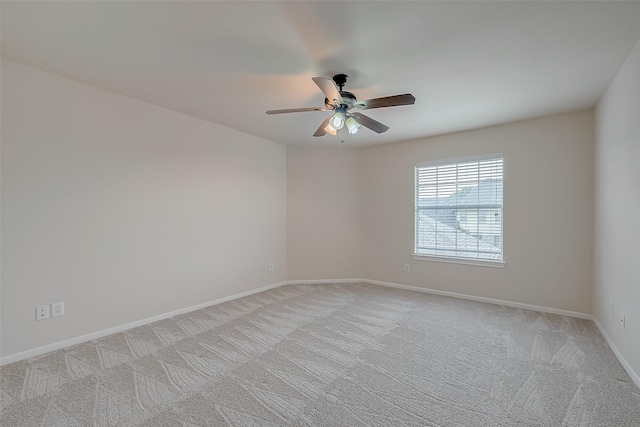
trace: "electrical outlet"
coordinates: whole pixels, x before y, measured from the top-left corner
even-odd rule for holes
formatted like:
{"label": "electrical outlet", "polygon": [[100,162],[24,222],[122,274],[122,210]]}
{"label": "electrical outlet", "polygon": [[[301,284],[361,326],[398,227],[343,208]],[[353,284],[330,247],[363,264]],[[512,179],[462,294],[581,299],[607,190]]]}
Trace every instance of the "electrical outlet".
{"label": "electrical outlet", "polygon": [[405,264],[404,269],[405,272],[409,272],[410,270],[410,266],[409,264]]}
{"label": "electrical outlet", "polygon": [[44,305],[42,306],[37,306],[36,309],[36,320],[42,320],[46,319],[50,317],[50,306],[48,305]]}
{"label": "electrical outlet", "polygon": [[51,306],[51,316],[54,317],[63,316],[65,313],[64,306],[64,302],[58,302],[56,303],[52,303]]}
{"label": "electrical outlet", "polygon": [[269,263],[268,267],[269,271],[274,271],[274,263]]}

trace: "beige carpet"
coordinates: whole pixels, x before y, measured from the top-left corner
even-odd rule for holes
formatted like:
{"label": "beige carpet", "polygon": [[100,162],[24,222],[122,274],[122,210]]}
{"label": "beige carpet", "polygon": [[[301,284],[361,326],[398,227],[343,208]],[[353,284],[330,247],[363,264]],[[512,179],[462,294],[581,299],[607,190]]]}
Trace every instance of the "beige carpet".
{"label": "beige carpet", "polygon": [[218,305],[0,368],[1,426],[304,426],[640,426],[640,394],[591,321],[362,284],[288,286]]}

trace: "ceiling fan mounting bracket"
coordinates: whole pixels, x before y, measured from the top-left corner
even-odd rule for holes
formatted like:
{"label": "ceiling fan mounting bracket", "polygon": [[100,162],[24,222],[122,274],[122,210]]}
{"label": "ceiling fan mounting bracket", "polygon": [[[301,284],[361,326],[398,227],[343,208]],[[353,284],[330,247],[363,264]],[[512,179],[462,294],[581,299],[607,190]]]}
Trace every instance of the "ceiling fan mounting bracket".
{"label": "ceiling fan mounting bracket", "polygon": [[333,76],[333,80],[340,89],[341,92],[342,90],[348,79],[348,75],[344,74],[337,74]]}

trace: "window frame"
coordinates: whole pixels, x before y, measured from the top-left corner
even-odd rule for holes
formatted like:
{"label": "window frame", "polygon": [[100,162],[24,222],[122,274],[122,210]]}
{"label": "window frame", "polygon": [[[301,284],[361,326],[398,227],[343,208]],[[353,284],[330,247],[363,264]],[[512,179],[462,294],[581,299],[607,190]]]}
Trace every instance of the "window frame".
{"label": "window frame", "polygon": [[[505,162],[503,153],[492,153],[465,157],[444,159],[415,163],[413,176],[414,186],[413,198],[414,200],[414,225],[413,260],[421,260],[471,265],[503,268],[506,264],[504,253],[504,188]],[[418,183],[418,169],[425,168],[449,165],[458,165],[462,163],[475,162],[479,162],[497,159],[502,159],[502,201],[501,212],[499,216],[500,228],[501,232],[500,237],[502,244],[501,259],[496,260],[445,255],[437,255],[417,253],[417,248],[419,228]],[[481,209],[482,205],[473,206],[473,208]],[[463,206],[467,208],[471,206]]]}

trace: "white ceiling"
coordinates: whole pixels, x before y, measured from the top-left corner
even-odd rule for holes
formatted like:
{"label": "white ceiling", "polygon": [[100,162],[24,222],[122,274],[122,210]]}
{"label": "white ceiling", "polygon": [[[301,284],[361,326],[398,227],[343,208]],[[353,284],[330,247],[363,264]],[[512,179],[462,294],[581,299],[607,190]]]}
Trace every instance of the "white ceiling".
{"label": "white ceiling", "polygon": [[57,2],[1,2],[2,55],[20,62],[287,145],[339,144],[338,136],[311,137],[328,112],[312,112],[270,116],[263,113],[269,109],[322,106],[325,98],[310,78],[314,76],[328,77],[341,72],[351,76],[346,88],[361,100],[410,92],[416,97],[416,105],[370,110],[366,114],[391,128],[380,136],[366,128],[343,139],[352,146],[380,144],[479,127],[594,106],[640,37],[640,2],[438,2],[417,1],[220,2]]}

